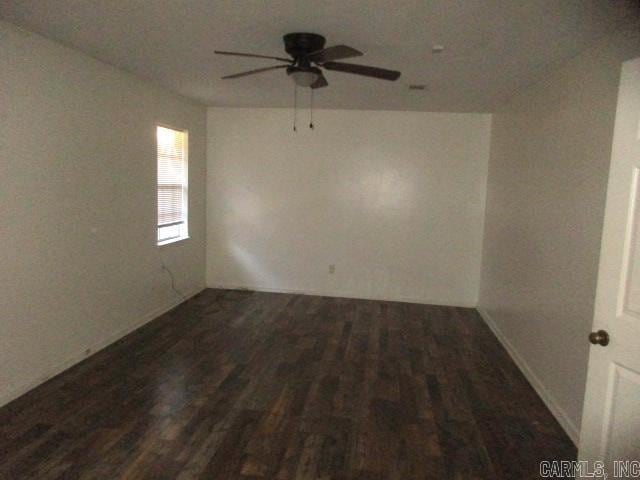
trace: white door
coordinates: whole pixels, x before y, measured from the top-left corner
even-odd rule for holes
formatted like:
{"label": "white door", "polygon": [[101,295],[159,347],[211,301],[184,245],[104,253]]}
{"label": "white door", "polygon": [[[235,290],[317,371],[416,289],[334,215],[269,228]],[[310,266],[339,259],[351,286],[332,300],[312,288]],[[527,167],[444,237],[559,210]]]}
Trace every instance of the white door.
{"label": "white door", "polygon": [[[640,58],[623,64],[614,135],[612,157],[609,177],[599,270],[593,331],[607,331],[611,342],[605,346],[595,344],[591,346],[585,403],[583,414],[579,452],[580,460],[603,461],[609,478],[614,478],[614,460],[640,460]],[[594,335],[590,341],[604,340],[605,335]],[[618,472],[626,465],[618,463]]]}

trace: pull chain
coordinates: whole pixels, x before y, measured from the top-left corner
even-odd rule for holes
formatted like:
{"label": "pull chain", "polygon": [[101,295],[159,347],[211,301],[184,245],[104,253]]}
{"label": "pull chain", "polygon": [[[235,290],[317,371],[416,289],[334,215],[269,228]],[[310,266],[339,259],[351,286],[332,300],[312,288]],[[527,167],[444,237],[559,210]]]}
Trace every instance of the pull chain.
{"label": "pull chain", "polygon": [[313,106],[314,94],[314,90],[315,89],[311,88],[310,111],[310,123],[309,127],[313,130],[314,129],[313,118]]}
{"label": "pull chain", "polygon": [[296,124],[297,110],[297,86],[298,85],[294,84],[294,102],[293,121],[293,132],[297,132]]}

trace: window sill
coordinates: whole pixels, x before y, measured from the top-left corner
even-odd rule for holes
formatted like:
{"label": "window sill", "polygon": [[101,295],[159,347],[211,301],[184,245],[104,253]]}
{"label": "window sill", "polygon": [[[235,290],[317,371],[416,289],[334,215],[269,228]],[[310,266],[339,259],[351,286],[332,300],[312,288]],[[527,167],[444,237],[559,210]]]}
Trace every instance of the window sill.
{"label": "window sill", "polygon": [[188,236],[183,236],[179,237],[170,239],[160,242],[157,243],[157,246],[160,247],[165,246],[187,240],[191,237]]}

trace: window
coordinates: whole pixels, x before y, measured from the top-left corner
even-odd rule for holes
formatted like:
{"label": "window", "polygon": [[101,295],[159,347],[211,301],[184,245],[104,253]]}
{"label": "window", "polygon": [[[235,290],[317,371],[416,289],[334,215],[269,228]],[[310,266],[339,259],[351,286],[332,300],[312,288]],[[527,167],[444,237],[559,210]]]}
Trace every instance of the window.
{"label": "window", "polygon": [[157,162],[158,166],[157,177],[157,241],[159,245],[170,243],[183,239],[188,238],[187,211],[188,201],[187,180],[188,176],[187,165],[188,132],[157,126]]}

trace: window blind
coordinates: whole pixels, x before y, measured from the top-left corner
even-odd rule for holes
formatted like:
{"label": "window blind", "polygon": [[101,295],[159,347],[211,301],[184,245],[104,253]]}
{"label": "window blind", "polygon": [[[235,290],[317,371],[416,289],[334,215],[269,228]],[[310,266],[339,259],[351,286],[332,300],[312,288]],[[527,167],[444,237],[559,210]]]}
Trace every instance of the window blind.
{"label": "window blind", "polygon": [[158,213],[158,227],[165,227],[185,223],[186,215],[186,133],[163,127],[157,127],[157,152],[158,172],[157,179]]}

